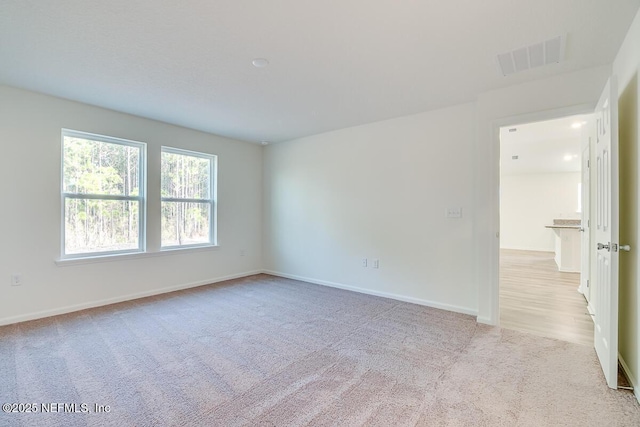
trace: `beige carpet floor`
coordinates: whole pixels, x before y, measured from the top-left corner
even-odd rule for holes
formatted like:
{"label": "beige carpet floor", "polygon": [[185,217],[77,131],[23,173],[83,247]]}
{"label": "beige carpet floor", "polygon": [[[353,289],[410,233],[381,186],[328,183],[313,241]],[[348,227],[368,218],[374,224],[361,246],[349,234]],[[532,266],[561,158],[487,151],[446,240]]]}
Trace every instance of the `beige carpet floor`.
{"label": "beige carpet floor", "polygon": [[[35,403],[37,409],[54,407],[58,413],[0,413],[0,426],[386,426],[640,426],[640,407],[630,392],[608,390],[591,347],[476,324],[472,317],[381,298],[263,275],[0,328],[0,403]],[[95,404],[110,406],[110,412],[94,413]],[[64,406],[50,404],[77,404],[66,408],[78,413],[65,413]]]}

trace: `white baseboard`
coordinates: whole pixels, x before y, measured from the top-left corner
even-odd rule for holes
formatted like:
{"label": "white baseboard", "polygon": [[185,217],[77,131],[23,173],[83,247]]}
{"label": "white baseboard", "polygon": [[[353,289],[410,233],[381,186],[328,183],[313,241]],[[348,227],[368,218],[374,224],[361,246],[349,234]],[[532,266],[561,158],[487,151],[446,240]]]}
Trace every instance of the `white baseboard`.
{"label": "white baseboard", "polygon": [[496,322],[492,321],[493,320],[489,317],[481,316],[477,316],[477,322],[483,324],[489,325],[492,326],[496,326]]}
{"label": "white baseboard", "polygon": [[262,273],[262,270],[256,270],[220,277],[194,282],[182,284],[156,289],[100,300],[78,304],[42,311],[29,313],[11,317],[0,318],[0,326],[64,314],[73,312],[137,299],[171,292],[215,283],[233,279],[240,278]]}
{"label": "white baseboard", "polygon": [[470,309],[468,308],[421,299],[392,293],[377,291],[359,287],[333,282],[305,277],[279,272],[268,270],[263,270],[262,272],[270,275],[292,279],[315,284],[337,288],[357,292],[416,304],[444,310],[475,316],[477,316],[477,310]]}
{"label": "white baseboard", "polygon": [[633,392],[639,404],[640,402],[640,390],[638,382],[629,368],[623,357],[618,353],[618,359],[623,369],[626,376],[630,382],[633,388]]}

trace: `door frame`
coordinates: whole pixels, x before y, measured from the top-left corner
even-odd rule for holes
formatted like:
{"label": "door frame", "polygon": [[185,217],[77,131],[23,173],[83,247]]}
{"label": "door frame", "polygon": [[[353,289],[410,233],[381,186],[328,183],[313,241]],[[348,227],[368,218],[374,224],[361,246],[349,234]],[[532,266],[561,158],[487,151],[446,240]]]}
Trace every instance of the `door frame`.
{"label": "door frame", "polygon": [[[589,312],[593,314],[591,306],[591,266],[592,262],[591,257],[591,248],[592,232],[590,224],[592,201],[591,193],[592,189],[591,174],[592,176],[591,161],[593,154],[592,134],[593,123],[589,122],[587,128],[583,130],[581,145],[581,207],[582,211],[581,220],[581,229],[582,233],[581,240],[581,274],[579,292],[583,294],[587,303]],[[585,164],[584,160],[585,151],[587,154],[587,186],[585,186]],[[587,277],[584,277],[585,272]]]}
{"label": "door frame", "polygon": [[551,120],[575,115],[588,114],[593,114],[596,104],[592,104],[582,104],[556,109],[534,112],[497,119],[491,122],[491,139],[492,143],[491,150],[492,167],[491,182],[491,208],[492,226],[495,233],[490,245],[491,263],[490,295],[491,303],[489,319],[482,319],[483,323],[500,326],[499,285],[500,239],[499,235],[500,227],[500,201],[499,197],[500,185],[500,128],[533,122]]}

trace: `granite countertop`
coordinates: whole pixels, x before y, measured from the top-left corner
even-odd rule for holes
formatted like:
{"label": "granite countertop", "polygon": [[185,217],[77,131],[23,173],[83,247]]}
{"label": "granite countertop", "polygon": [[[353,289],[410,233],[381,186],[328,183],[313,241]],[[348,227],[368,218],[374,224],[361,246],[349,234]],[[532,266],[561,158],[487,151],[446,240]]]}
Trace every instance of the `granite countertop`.
{"label": "granite countertop", "polygon": [[581,219],[553,219],[553,225],[548,225],[544,227],[546,228],[569,229],[581,229]]}

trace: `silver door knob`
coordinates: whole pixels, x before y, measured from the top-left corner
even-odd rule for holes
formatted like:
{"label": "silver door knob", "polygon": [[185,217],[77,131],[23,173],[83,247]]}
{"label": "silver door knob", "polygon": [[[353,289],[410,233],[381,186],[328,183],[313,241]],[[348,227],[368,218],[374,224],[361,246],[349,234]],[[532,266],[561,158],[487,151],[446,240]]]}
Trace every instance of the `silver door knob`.
{"label": "silver door knob", "polygon": [[629,252],[631,249],[630,245],[620,245],[619,248],[622,252],[623,251]]}
{"label": "silver door knob", "polygon": [[606,249],[608,252],[610,249],[610,245],[608,244],[597,243],[597,249],[599,250]]}

